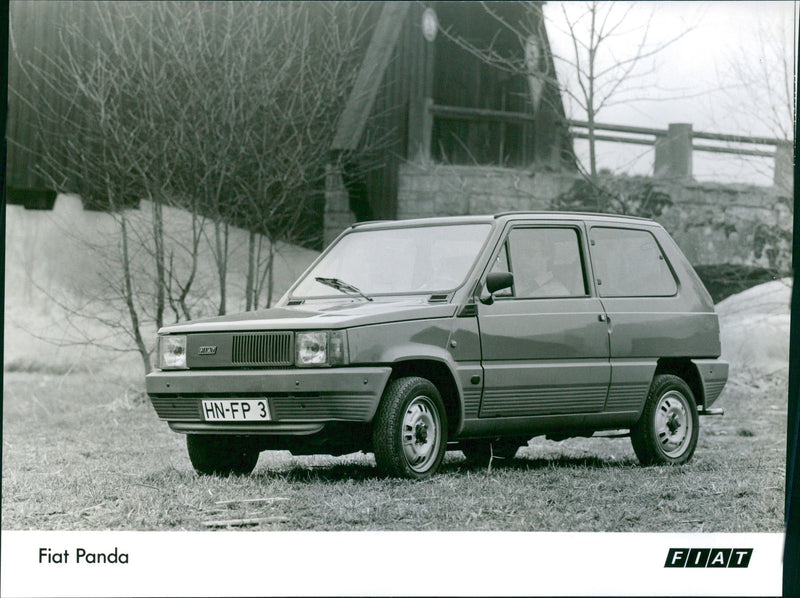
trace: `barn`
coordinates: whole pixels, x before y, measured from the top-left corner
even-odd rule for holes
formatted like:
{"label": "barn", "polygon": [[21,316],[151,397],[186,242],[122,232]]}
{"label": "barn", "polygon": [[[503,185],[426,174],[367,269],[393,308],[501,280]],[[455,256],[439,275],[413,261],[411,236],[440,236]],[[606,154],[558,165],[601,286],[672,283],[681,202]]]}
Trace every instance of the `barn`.
{"label": "barn", "polygon": [[325,241],[329,241],[348,225],[357,221],[403,217],[404,212],[398,192],[404,163],[430,163],[473,167],[540,168],[575,171],[575,162],[540,5],[514,2],[457,3],[449,2],[383,2],[355,85],[338,125],[326,184]]}
{"label": "barn", "polygon": [[[318,201],[319,245],[329,240],[354,221],[405,217],[409,211],[402,206],[403,165],[438,164],[464,167],[540,168],[574,171],[574,160],[540,5],[527,2],[364,2],[364,17],[371,25],[371,34],[364,45],[361,67],[345,107],[340,116],[325,180],[324,207]],[[65,98],[36,87],[25,69],[47,70],[48,56],[59,51],[59,33],[55,24],[66,21],[90,34],[98,24],[83,2],[11,2],[10,15],[14,30],[12,54],[25,59],[9,61],[9,80],[14,82],[14,92],[10,97],[7,127],[7,201],[35,209],[51,209],[55,198],[55,183],[44,178],[37,164],[48,123],[39,122],[37,103],[48,102],[50,114],[75,111]],[[103,207],[87,196],[83,198],[85,207]],[[81,192],[79,179],[66,186]]]}

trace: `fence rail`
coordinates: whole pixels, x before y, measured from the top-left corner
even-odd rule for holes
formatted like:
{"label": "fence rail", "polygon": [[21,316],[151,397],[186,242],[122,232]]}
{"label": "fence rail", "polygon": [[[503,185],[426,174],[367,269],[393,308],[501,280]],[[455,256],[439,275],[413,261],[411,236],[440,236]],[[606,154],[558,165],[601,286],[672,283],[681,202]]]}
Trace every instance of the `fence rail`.
{"label": "fence rail", "polygon": [[[789,141],[773,138],[691,131],[692,150],[716,153],[724,153],[749,156],[774,158],[779,147],[791,146]],[[601,123],[594,123],[594,130],[623,132],[627,133],[652,136],[653,138],[641,138],[600,135],[594,134],[594,140],[622,143],[655,146],[659,139],[664,139],[670,136],[669,130],[653,129]],[[773,151],[698,144],[694,143],[693,139],[701,139],[739,144],[770,145],[776,147]],[[566,120],[566,124],[572,129],[589,129],[590,124],[586,121]],[[576,138],[588,139],[591,135],[581,132],[577,132],[573,130],[572,135]]]}
{"label": "fence rail", "polygon": [[[793,143],[785,139],[694,131],[691,124],[680,123],[670,124],[667,129],[661,129],[604,123],[593,123],[592,127],[594,131],[622,133],[626,135],[591,134],[596,141],[649,146],[655,146],[654,176],[677,179],[686,179],[692,177],[692,152],[705,152],[771,158],[775,160],[774,185],[791,187],[793,172]],[[429,101],[427,105],[430,117],[475,121],[490,121],[512,123],[529,123],[535,120],[533,114],[485,109],[437,105]],[[590,125],[588,121],[567,119],[562,122],[568,127],[573,138],[590,139]],[[773,150],[694,143],[695,139],[747,146],[772,146]]]}

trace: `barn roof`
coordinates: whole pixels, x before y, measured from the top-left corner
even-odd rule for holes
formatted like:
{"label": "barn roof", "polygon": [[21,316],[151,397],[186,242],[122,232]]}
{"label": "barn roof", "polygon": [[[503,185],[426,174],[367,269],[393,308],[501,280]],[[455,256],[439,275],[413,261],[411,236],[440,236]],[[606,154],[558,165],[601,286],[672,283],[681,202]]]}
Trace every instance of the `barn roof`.
{"label": "barn roof", "polygon": [[368,47],[355,84],[340,118],[337,132],[332,145],[333,150],[355,150],[363,133],[367,119],[372,110],[382,78],[393,53],[409,8],[409,2],[387,2],[383,7]]}

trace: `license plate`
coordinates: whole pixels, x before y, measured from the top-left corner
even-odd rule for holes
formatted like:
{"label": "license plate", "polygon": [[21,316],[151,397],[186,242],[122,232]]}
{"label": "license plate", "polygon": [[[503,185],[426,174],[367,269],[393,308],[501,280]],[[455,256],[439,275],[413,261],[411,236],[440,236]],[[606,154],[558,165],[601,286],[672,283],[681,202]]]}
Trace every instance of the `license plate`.
{"label": "license plate", "polygon": [[271,418],[267,399],[239,399],[235,400],[202,400],[202,413],[205,421],[269,421]]}

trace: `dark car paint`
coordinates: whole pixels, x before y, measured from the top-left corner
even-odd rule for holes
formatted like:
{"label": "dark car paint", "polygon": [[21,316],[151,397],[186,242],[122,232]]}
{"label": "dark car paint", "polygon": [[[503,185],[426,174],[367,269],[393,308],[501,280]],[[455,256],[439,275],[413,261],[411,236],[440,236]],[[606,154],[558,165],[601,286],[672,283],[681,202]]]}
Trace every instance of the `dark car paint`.
{"label": "dark car paint", "polygon": [[[699,377],[697,402],[707,408],[717,399],[727,378],[727,364],[717,359],[720,354],[718,321],[710,297],[676,244],[657,223],[641,219],[584,214],[523,213],[504,215],[365,224],[354,228],[410,227],[446,222],[491,222],[494,228],[465,282],[444,299],[415,295],[375,297],[373,302],[342,295],[310,300],[291,306],[293,286],[273,309],[175,325],[162,329],[159,334],[188,334],[191,348],[216,345],[216,355],[190,358],[190,368],[202,364],[203,371],[157,371],[147,376],[147,392],[155,399],[191,400],[205,393],[236,396],[253,391],[269,397],[277,415],[282,414],[279,403],[313,401],[329,386],[347,394],[345,386],[369,386],[359,399],[368,403],[350,420],[346,410],[298,409],[287,420],[310,423],[337,421],[370,421],[392,369],[408,364],[447,372],[452,382],[456,421],[449,422],[451,439],[509,434],[533,435],[551,430],[596,430],[628,427],[636,423],[660,359],[681,358]],[[490,306],[477,301],[492,259],[510,228],[525,225],[568,225],[579,229],[589,293],[584,297],[557,299],[496,298]],[[598,224],[648,230],[658,239],[678,282],[675,296],[651,298],[600,298],[588,240],[591,227]],[[326,330],[347,329],[350,366],[324,369],[234,370],[228,364],[230,332],[271,330]],[[173,424],[175,430],[237,433],[235,425],[202,423],[199,412],[195,421]],[[310,428],[295,432],[277,422],[248,427],[247,434],[307,434]],[[362,384],[359,368],[372,368],[371,382]],[[353,399],[328,393],[327,401]],[[173,425],[167,411],[158,412]]]}

